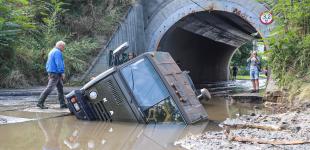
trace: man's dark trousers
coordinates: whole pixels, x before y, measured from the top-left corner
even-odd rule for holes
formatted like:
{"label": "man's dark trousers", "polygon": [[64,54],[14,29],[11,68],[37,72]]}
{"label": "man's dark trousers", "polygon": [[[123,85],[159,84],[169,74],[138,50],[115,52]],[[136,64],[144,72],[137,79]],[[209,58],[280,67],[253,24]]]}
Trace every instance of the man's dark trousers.
{"label": "man's dark trousers", "polygon": [[47,86],[43,92],[41,93],[38,104],[40,105],[44,105],[44,103],[48,95],[52,92],[56,85],[56,87],[57,87],[59,103],[60,103],[60,106],[64,106],[65,104],[64,97],[63,86],[63,82],[61,74],[52,73],[48,73],[49,79],[49,81]]}

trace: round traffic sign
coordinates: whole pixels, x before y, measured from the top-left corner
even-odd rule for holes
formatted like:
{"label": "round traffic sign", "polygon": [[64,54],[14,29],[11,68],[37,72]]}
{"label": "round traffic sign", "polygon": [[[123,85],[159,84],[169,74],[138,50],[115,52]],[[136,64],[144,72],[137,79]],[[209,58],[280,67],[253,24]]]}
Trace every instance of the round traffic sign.
{"label": "round traffic sign", "polygon": [[271,12],[267,11],[263,12],[260,14],[260,20],[262,23],[268,25],[266,24],[271,24],[273,21],[273,16]]}

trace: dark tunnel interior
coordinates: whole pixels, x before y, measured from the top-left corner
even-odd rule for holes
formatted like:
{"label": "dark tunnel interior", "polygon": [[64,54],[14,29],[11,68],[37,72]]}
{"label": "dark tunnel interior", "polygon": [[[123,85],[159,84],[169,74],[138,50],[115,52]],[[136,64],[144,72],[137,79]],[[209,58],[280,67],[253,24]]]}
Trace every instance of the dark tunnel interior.
{"label": "dark tunnel interior", "polygon": [[229,80],[229,64],[235,50],[239,47],[255,38],[261,38],[252,36],[250,35],[257,32],[250,24],[236,14],[218,11],[214,11],[212,12],[200,12],[189,15],[180,20],[169,29],[161,39],[157,50],[169,52],[174,59],[179,65],[181,69],[190,71],[190,75],[196,85],[203,83],[225,81]]}

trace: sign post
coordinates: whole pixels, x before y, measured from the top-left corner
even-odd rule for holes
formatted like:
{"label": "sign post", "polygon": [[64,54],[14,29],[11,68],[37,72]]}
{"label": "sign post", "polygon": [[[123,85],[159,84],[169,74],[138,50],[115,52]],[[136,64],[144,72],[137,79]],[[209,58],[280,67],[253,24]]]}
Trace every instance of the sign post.
{"label": "sign post", "polygon": [[271,12],[267,11],[263,12],[260,14],[260,19],[261,23],[265,24],[266,25],[271,24],[273,21],[273,16]]}

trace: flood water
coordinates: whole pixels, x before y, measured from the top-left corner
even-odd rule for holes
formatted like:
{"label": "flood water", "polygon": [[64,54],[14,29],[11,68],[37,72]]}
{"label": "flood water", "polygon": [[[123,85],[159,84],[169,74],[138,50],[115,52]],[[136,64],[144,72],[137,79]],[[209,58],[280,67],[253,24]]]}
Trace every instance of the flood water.
{"label": "flood water", "polygon": [[60,114],[64,114],[64,112],[55,112],[48,114],[37,111],[28,110],[24,111],[1,111],[0,115],[20,117],[34,119],[26,122],[0,125],[0,150],[15,150],[26,149],[33,150],[42,149],[46,150],[73,149],[83,150],[86,149],[129,150],[143,150],[147,149],[156,150],[166,150],[183,149],[178,146],[174,146],[174,141],[175,141],[188,135],[201,133],[212,130],[212,131],[219,130],[218,123],[219,123],[227,118],[233,118],[240,115],[255,113],[269,113],[257,104],[238,104],[224,98],[214,98],[205,104],[204,104],[209,116],[210,121],[201,122],[194,125],[186,126],[182,124],[149,124],[147,125],[134,123],[116,122],[109,123],[97,121],[93,122],[77,120],[74,116],[65,116],[55,117]]}

